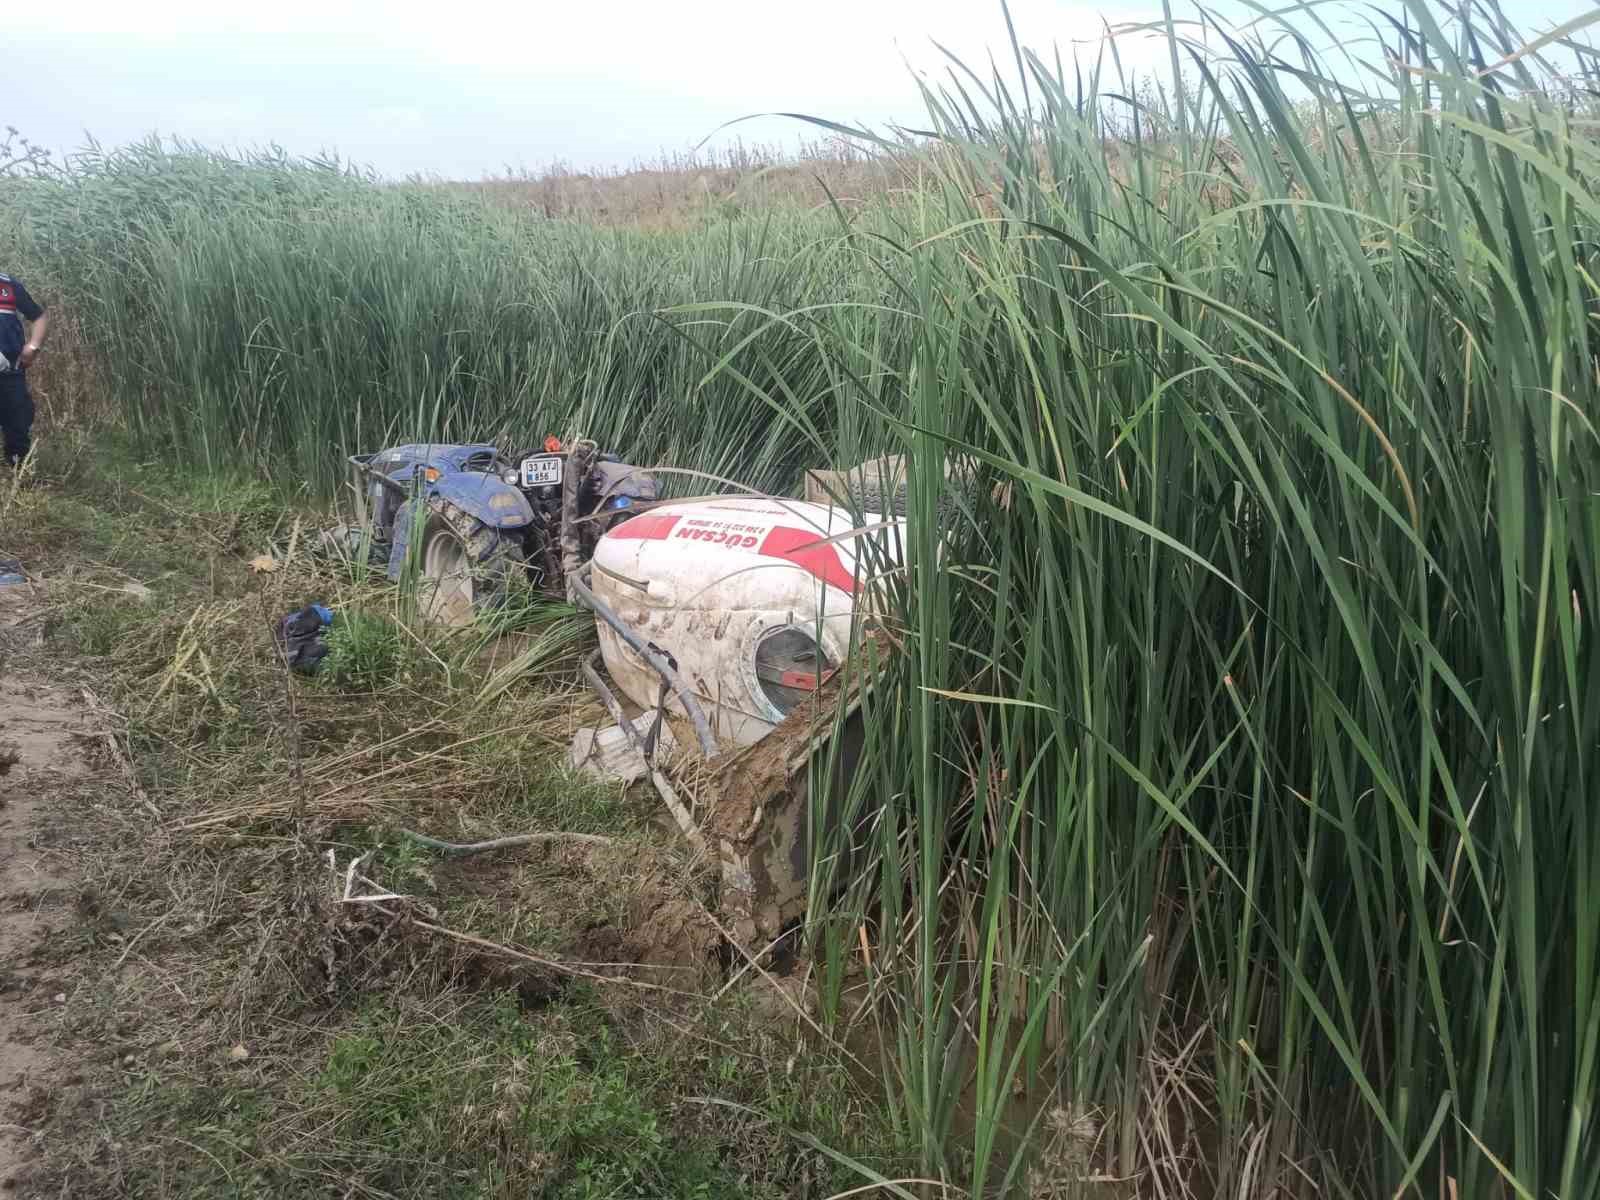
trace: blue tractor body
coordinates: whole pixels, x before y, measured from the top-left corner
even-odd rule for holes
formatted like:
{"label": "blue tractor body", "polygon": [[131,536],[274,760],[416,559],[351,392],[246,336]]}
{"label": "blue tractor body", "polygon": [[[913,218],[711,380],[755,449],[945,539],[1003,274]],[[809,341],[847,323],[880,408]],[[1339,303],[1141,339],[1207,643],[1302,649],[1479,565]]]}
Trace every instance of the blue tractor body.
{"label": "blue tractor body", "polygon": [[595,452],[591,442],[565,449],[555,448],[504,457],[494,445],[408,443],[348,459],[355,471],[361,521],[390,580],[400,581],[408,563],[420,558],[424,576],[430,573],[429,561],[446,561],[428,551],[448,524],[462,547],[459,563],[438,567],[452,577],[466,572],[476,577],[473,595],[494,593],[513,567],[525,568],[532,581],[553,590],[561,578],[561,538],[569,520],[580,520],[570,532],[586,551],[609,525],[647,507],[657,499],[656,481],[647,473]]}

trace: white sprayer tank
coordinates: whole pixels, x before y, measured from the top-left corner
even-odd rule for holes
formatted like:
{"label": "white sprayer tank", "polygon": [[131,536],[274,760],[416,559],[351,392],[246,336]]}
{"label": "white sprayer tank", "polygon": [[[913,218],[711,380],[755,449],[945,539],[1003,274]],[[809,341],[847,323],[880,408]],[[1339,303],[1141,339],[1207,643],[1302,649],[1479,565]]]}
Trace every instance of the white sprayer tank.
{"label": "white sprayer tank", "polygon": [[[763,736],[845,659],[850,643],[853,617],[865,604],[875,579],[900,561],[904,522],[867,514],[859,525],[845,508],[778,498],[730,497],[663,505],[615,527],[599,540],[593,559],[592,590],[638,634],[677,661],[677,669],[702,702],[719,742],[747,745]],[[612,678],[624,694],[643,709],[660,701],[661,678],[605,624],[598,622],[602,657]]]}

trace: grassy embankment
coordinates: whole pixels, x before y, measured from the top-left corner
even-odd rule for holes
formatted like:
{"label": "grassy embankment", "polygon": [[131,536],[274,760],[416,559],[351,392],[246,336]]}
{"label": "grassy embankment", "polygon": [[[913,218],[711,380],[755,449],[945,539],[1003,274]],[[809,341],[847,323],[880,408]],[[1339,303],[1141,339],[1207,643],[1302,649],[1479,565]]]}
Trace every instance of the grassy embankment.
{"label": "grassy embankment", "polygon": [[[1021,54],[1003,79],[962,73],[926,100],[941,152],[913,147],[920,188],[860,212],[775,210],[663,234],[589,228],[292,166],[133,155],[18,194],[49,270],[82,304],[94,351],[131,425],[190,465],[232,466],[327,491],[339,452],[409,433],[510,437],[579,429],[632,456],[782,488],[806,465],[888,446],[913,454],[912,535],[851,803],[874,814],[872,870],[840,900],[813,905],[810,941],[824,972],[843,970],[867,930],[893,1121],[930,1171],[985,1195],[1021,1180],[1045,1142],[1057,1169],[1226,1194],[1597,1195],[1600,1152],[1592,1105],[1600,1059],[1600,831],[1590,810],[1600,737],[1592,622],[1600,529],[1596,331],[1600,169],[1584,90],[1557,72],[1592,62],[1568,37],[1531,44],[1495,9],[1452,24],[1419,2],[1372,32],[1386,50],[1371,68],[1298,40],[1170,45],[1186,82],[1134,110],[1108,60],[1073,70]],[[948,454],[965,454],[994,482],[949,532],[930,521]],[[1283,19],[1307,39],[1328,40],[1307,8]]]}
{"label": "grassy embankment", "polygon": [[[0,553],[19,556],[42,584],[23,626],[0,631],[0,678],[9,690],[44,677],[81,689],[116,750],[86,744],[94,774],[54,793],[40,843],[83,882],[75,894],[38,901],[72,908],[70,931],[29,956],[43,1004],[36,1032],[56,1048],[56,1071],[7,1100],[6,1119],[43,1134],[35,1190],[78,1196],[674,1196],[829,1196],[907,1158],[845,1050],[815,1037],[778,991],[754,972],[723,988],[703,866],[649,820],[649,806],[567,772],[560,757],[575,725],[601,715],[574,687],[573,656],[593,643],[587,624],[562,607],[527,609],[503,627],[446,639],[408,619],[400,597],[300,554],[259,575],[247,560],[275,545],[282,561],[297,519],[273,489],[238,473],[195,477],[139,455],[116,433],[53,427],[27,484],[0,492]],[[288,680],[269,652],[269,620],[314,596],[342,613],[331,657],[314,681]],[[403,828],[461,842],[538,829],[558,833],[548,844],[465,859],[444,858],[407,840]],[[362,875],[409,898],[378,908],[342,903],[346,867],[363,854]],[[40,391],[66,401],[77,384],[60,357],[37,380]]]}

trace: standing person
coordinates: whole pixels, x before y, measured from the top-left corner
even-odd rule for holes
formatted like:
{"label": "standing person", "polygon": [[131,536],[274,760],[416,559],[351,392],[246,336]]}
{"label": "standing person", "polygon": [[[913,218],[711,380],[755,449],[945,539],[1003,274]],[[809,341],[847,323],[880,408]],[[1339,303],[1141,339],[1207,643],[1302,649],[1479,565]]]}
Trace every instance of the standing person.
{"label": "standing person", "polygon": [[20,466],[30,449],[34,407],[27,387],[26,371],[38,354],[48,330],[49,319],[44,307],[34,300],[20,281],[0,272],[0,424],[5,462],[14,468]]}

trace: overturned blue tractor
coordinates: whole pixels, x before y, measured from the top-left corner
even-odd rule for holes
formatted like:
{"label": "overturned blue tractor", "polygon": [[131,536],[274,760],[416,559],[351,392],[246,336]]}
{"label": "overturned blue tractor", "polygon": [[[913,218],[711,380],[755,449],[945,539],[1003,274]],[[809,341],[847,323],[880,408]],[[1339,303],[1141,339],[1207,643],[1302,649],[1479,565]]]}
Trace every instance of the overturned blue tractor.
{"label": "overturned blue tractor", "polygon": [[470,623],[476,613],[499,602],[510,580],[520,573],[537,589],[565,597],[567,576],[591,558],[597,540],[611,527],[654,505],[658,498],[655,478],[582,440],[566,447],[550,436],[541,449],[505,456],[491,444],[450,445],[411,443],[348,459],[356,475],[359,522],[391,579],[399,580],[409,567],[417,571],[425,617],[452,626]]}

